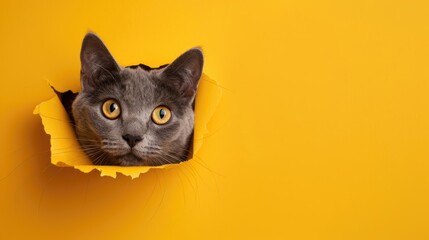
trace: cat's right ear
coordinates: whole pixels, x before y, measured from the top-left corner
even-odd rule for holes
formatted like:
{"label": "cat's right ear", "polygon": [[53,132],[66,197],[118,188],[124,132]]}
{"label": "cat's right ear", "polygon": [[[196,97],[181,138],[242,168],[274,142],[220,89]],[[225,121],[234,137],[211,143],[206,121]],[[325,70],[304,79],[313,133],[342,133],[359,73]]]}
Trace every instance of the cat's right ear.
{"label": "cat's right ear", "polygon": [[94,89],[101,84],[106,81],[113,81],[119,77],[119,72],[120,68],[106,47],[98,36],[93,33],[87,33],[84,39],[82,44],[80,57],[81,61],[81,79],[82,91],[90,91]]}

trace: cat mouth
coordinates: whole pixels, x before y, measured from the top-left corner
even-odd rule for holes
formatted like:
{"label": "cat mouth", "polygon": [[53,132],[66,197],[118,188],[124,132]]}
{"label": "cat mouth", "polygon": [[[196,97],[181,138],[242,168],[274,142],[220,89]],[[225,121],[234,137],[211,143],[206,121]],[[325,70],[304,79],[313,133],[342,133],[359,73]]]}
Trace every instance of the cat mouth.
{"label": "cat mouth", "polygon": [[134,148],[129,148],[127,149],[121,149],[121,151],[109,152],[105,150],[105,152],[108,155],[104,165],[129,166],[159,166],[167,164],[174,164],[182,162],[187,160],[186,156],[179,157],[179,155],[175,156],[164,155],[154,150],[142,151],[138,149]]}
{"label": "cat mouth", "polygon": [[118,164],[124,166],[136,166],[147,165],[147,161],[144,159],[138,156],[134,153],[131,151],[126,154],[119,157],[117,159]]}
{"label": "cat mouth", "polygon": [[157,156],[152,153],[148,153],[140,151],[134,148],[123,149],[115,149],[115,151],[110,151],[109,152],[109,148],[102,149],[106,155],[106,158],[103,165],[131,166],[156,166],[164,164],[160,161],[156,161]]}

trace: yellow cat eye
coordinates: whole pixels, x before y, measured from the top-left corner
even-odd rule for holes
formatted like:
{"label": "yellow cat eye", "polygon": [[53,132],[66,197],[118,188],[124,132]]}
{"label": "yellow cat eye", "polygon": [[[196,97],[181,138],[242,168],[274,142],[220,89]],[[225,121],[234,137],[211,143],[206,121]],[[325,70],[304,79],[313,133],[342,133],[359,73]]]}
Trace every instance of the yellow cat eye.
{"label": "yellow cat eye", "polygon": [[118,118],[120,114],[120,108],[119,104],[116,100],[110,99],[104,102],[102,106],[102,112],[105,117],[112,120]]}
{"label": "yellow cat eye", "polygon": [[159,125],[161,125],[165,124],[170,120],[171,116],[171,112],[169,108],[165,106],[160,106],[156,108],[155,108],[152,113],[152,118],[153,122]]}

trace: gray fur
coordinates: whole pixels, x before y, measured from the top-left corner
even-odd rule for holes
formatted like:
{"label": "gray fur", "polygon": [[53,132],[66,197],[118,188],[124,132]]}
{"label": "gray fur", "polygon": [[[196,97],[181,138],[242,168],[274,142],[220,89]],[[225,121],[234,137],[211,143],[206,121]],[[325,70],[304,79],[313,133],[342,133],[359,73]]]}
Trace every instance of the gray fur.
{"label": "gray fur", "polygon": [[[201,50],[196,48],[190,50],[183,54],[171,64],[163,68],[147,70],[141,67],[120,67],[115,61],[99,38],[92,33],[88,33],[83,42],[81,52],[81,80],[82,90],[75,99],[72,108],[72,112],[76,126],[75,130],[82,148],[95,165],[121,165],[125,166],[138,165],[159,165],[171,163],[177,163],[188,159],[192,143],[194,116],[193,104],[199,80],[202,74],[203,58]],[[114,99],[119,102],[121,110],[119,118],[112,120],[103,117],[101,105],[108,99]],[[151,115],[153,110],[160,105],[168,106],[172,113],[170,121],[164,125],[158,125],[152,122]],[[122,136],[128,135],[140,136],[142,140],[133,147],[129,146]]]}

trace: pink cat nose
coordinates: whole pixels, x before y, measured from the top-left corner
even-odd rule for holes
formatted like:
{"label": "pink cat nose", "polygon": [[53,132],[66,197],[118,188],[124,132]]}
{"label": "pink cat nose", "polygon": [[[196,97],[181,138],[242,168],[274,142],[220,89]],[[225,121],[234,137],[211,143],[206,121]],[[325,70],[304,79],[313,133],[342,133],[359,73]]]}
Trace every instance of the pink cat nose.
{"label": "pink cat nose", "polygon": [[122,136],[123,138],[128,144],[131,148],[135,146],[136,144],[142,140],[143,139],[139,136],[132,135],[128,134]]}

